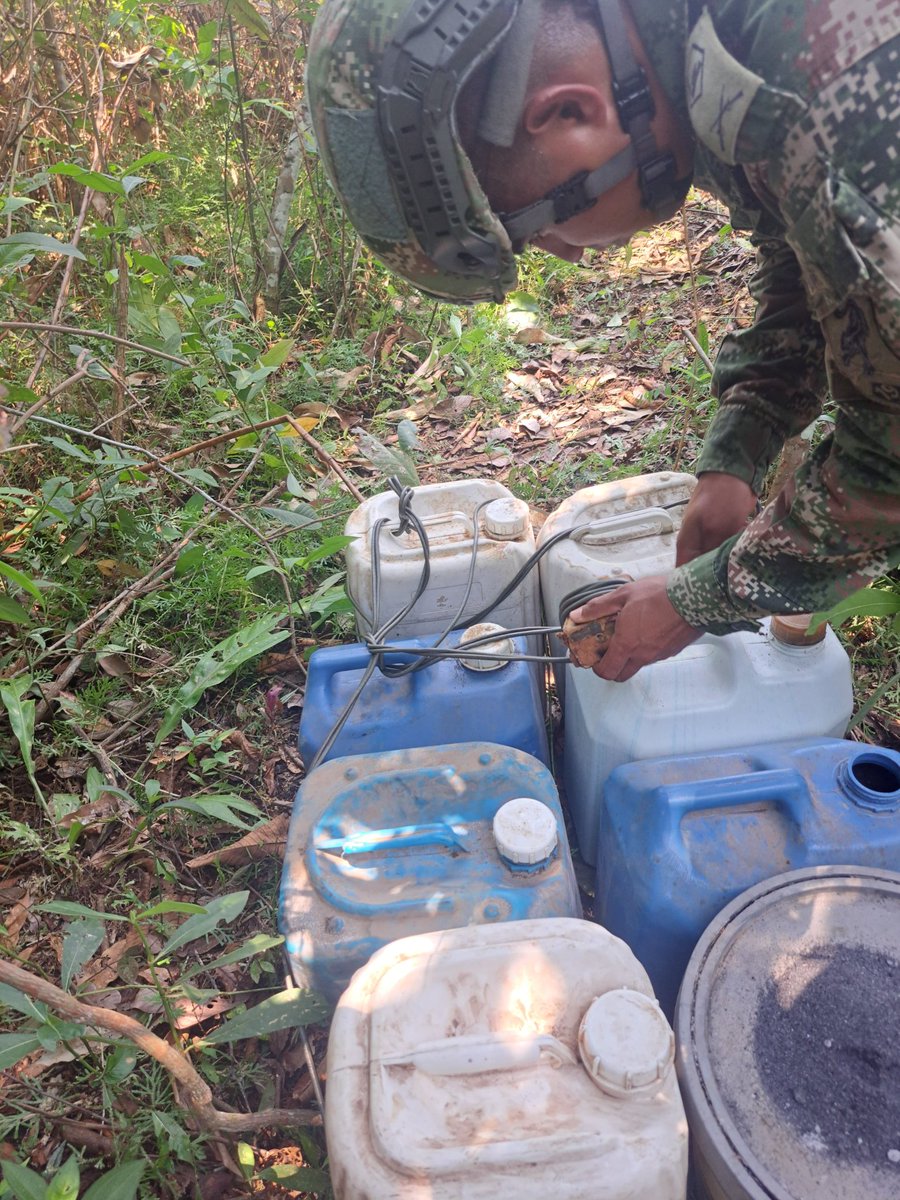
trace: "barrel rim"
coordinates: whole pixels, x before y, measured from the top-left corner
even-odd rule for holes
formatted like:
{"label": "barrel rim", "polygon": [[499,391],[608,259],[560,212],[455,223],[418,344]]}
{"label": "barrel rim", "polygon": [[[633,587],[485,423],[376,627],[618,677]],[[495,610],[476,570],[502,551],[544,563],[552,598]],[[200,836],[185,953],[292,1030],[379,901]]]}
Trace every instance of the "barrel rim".
{"label": "barrel rim", "polygon": [[705,930],[690,959],[676,1001],[674,1023],[676,1038],[676,1068],[696,1154],[699,1146],[705,1167],[721,1186],[737,1185],[742,1191],[727,1193],[743,1200],[794,1200],[785,1188],[758,1159],[732,1119],[717,1082],[706,1045],[708,1003],[716,966],[743,928],[764,908],[784,900],[785,894],[815,891],[824,885],[842,885],[888,893],[900,897],[900,873],[884,868],[837,864],[802,868],[769,878],[749,888],[724,907]]}

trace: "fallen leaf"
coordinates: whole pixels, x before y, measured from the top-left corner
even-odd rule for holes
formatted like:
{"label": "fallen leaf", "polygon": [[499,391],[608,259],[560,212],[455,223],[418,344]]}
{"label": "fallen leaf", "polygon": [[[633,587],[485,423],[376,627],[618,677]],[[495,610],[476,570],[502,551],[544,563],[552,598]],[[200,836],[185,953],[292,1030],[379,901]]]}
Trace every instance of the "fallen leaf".
{"label": "fallen leaf", "polygon": [[261,757],[263,753],[257,748],[253,744],[243,732],[236,729],[229,731],[224,740],[227,745],[232,746],[238,749],[248,758],[257,762]]}
{"label": "fallen leaf", "polygon": [[538,403],[543,404],[545,399],[543,391],[540,384],[533,376],[519,372],[511,371],[506,372],[506,380],[515,387],[519,388],[529,393]]}
{"label": "fallen leaf", "polygon": [[143,952],[143,942],[137,930],[129,929],[127,933],[98,954],[83,967],[78,982],[84,985],[90,985],[90,991],[103,991],[116,981],[132,984],[137,972],[129,973],[130,977],[122,976],[122,960],[131,950]]}
{"label": "fallen leaf", "polygon": [[114,652],[113,654],[98,656],[97,663],[106,674],[113,678],[121,678],[130,676],[131,672],[129,665],[123,656]]}
{"label": "fallen leaf", "polygon": [[278,427],[278,436],[281,438],[295,438],[300,436],[296,428],[298,426],[307,431],[311,431],[318,423],[318,418],[309,416],[293,417],[293,423],[286,423],[284,426]]}
{"label": "fallen leaf", "polygon": [[127,563],[117,559],[105,558],[95,561],[95,565],[102,576],[112,579],[129,578],[139,579],[143,573],[137,568]]}
{"label": "fallen leaf", "polygon": [[528,345],[550,343],[558,343],[561,339],[536,326],[530,326],[519,330],[514,334],[513,339],[515,343]]}
{"label": "fallen leaf", "polygon": [[193,1028],[205,1021],[221,1014],[235,1007],[238,1000],[220,995],[203,1003],[196,1004],[186,998],[179,999],[174,1005],[175,1019],[175,1027],[181,1030]]}
{"label": "fallen leaf", "polygon": [[193,869],[217,863],[224,865],[236,865],[269,857],[282,858],[286,846],[289,821],[289,814],[282,814],[254,829],[234,843],[190,860],[186,864],[188,868]]}
{"label": "fallen leaf", "polygon": [[94,830],[117,815],[119,810],[119,798],[108,792],[103,792],[97,801],[87,803],[62,817],[58,823],[61,828],[67,830],[76,822],[83,826],[86,831]]}
{"label": "fallen leaf", "polygon": [[33,901],[31,896],[26,894],[22,899],[13,905],[3,923],[6,931],[6,936],[0,939],[0,944],[7,949],[13,949],[17,943],[18,936],[30,915],[29,911]]}

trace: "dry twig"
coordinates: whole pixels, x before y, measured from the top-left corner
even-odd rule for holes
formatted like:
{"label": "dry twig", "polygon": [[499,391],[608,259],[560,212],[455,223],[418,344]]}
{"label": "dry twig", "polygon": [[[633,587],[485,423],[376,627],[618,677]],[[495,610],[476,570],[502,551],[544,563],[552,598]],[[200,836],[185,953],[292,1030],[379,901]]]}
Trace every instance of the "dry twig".
{"label": "dry twig", "polygon": [[0,961],[0,981],[47,1005],[65,1018],[117,1037],[126,1037],[164,1067],[178,1086],[178,1097],[201,1128],[210,1132],[235,1133],[260,1129],[268,1126],[295,1127],[321,1124],[321,1117],[314,1109],[267,1109],[247,1114],[224,1112],[214,1107],[211,1091],[185,1055],[130,1016],[113,1010],[83,1003],[56,986],[12,963]]}

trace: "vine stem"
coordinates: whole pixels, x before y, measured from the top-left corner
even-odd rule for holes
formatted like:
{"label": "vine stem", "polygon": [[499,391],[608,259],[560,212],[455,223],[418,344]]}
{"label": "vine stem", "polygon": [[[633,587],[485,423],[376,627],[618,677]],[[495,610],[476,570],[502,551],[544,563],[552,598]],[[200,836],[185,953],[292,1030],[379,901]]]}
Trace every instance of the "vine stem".
{"label": "vine stem", "polygon": [[190,367],[191,363],[185,359],[152,347],[102,331],[53,322],[18,321],[12,320],[0,320],[0,329],[71,334],[104,340],[172,362],[180,366]]}

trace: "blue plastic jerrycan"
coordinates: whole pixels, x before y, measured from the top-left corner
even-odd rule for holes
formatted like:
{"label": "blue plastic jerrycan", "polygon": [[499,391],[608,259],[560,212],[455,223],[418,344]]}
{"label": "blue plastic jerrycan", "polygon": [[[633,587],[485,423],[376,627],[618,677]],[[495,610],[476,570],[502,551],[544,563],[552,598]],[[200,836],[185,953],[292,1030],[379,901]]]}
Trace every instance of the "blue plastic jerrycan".
{"label": "blue plastic jerrycan", "polygon": [[845,740],[823,739],[767,744],[732,752],[644,761],[616,768],[606,783],[601,814],[597,870],[597,919],[610,931],[625,940],[645,967],[664,1011],[671,1018],[678,989],[692,951],[708,923],[741,891],[778,873],[807,866],[848,865],[900,869],[900,753]]}
{"label": "blue plastic jerrycan", "polygon": [[[543,676],[532,662],[476,659],[438,659],[417,673],[391,678],[377,669],[368,681],[338,737],[323,761],[341,756],[478,740],[490,741],[524,751],[548,765],[549,755],[544,710]],[[307,685],[298,738],[301,757],[308,767],[358,685],[371,656],[363,644],[353,644],[315,650],[309,661]],[[480,653],[525,653],[525,639],[508,637],[500,631],[497,641],[474,647]],[[435,638],[401,641],[384,659],[388,666],[404,665],[418,660],[402,652],[402,647],[433,647]],[[449,635],[442,645],[454,649],[469,638],[501,630],[500,626],[486,623]]]}
{"label": "blue plastic jerrycan", "polygon": [[401,937],[438,929],[539,917],[581,917],[581,907],[556,786],[548,770],[533,757],[508,747],[481,741],[348,757],[326,762],[311,773],[297,793],[290,824],[279,898],[279,923],[295,980],[336,1002],[354,972],[381,946]]}

